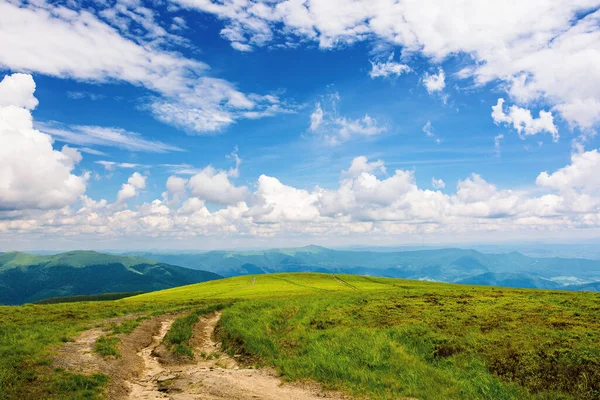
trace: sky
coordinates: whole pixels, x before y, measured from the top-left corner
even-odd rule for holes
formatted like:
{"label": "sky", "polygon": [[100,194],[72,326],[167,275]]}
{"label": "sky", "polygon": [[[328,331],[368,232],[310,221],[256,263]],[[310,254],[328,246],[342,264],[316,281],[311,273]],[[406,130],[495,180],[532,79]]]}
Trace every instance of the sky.
{"label": "sky", "polygon": [[526,242],[597,242],[600,237],[600,81],[600,1],[576,0],[444,0],[156,0],[36,1],[0,0],[0,250],[137,249],[200,249],[298,246],[312,243],[327,246]]}

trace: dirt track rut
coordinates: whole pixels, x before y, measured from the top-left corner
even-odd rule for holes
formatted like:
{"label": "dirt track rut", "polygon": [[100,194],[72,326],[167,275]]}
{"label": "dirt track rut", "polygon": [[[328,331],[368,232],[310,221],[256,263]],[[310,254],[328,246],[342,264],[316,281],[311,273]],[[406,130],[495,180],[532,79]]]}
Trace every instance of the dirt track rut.
{"label": "dirt track rut", "polygon": [[317,385],[307,385],[283,384],[271,369],[261,369],[241,368],[235,360],[220,350],[219,345],[213,340],[214,330],[221,313],[214,313],[202,318],[196,326],[193,340],[195,356],[194,362],[190,364],[161,364],[155,352],[171,324],[172,320],[163,321],[159,334],[154,337],[152,343],[138,353],[144,361],[144,368],[140,376],[129,382],[131,388],[128,399],[143,399],[147,400],[162,399],[184,400],[193,399],[220,400],[253,400],[257,399],[278,400],[320,400],[324,398],[341,399],[346,397],[331,393],[323,393]]}

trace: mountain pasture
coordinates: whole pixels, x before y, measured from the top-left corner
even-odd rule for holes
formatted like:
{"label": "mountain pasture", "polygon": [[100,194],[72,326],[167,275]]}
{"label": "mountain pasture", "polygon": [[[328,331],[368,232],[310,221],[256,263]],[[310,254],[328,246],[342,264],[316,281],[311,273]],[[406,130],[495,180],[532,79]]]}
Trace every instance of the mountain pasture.
{"label": "mountain pasture", "polygon": [[338,390],[352,396],[385,399],[408,397],[424,399],[595,399],[600,395],[600,295],[596,293],[510,289],[343,275],[302,273],[245,276],[190,285],[113,301],[0,307],[0,398],[102,398],[109,377],[101,375],[79,375],[56,367],[53,361],[56,350],[76,337],[81,331],[105,324],[105,320],[127,315],[151,317],[169,312],[189,313],[209,307],[225,307],[217,327],[217,337],[225,350],[249,363],[274,367],[286,381],[316,381],[326,389]]}

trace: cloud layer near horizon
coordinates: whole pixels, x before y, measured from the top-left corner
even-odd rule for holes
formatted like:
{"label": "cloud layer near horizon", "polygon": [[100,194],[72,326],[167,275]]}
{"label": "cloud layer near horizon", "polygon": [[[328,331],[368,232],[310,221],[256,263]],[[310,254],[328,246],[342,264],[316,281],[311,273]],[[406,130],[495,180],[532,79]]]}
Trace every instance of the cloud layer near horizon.
{"label": "cloud layer near horizon", "polygon": [[85,195],[87,174],[76,175],[72,172],[83,155],[65,145],[61,151],[53,150],[51,137],[34,129],[30,110],[38,104],[34,96],[35,84],[30,75],[14,74],[0,82],[0,96],[10,93],[14,102],[0,106],[0,186],[2,190],[0,198],[0,233],[9,234],[95,235],[100,237],[137,236],[243,236],[266,237],[283,234],[312,236],[421,233],[429,232],[525,231],[600,228],[600,181],[596,178],[600,167],[600,154],[597,149],[573,154],[569,165],[555,171],[542,171],[531,190],[501,189],[475,173],[459,181],[453,194],[443,191],[441,181],[432,179],[437,190],[422,189],[417,185],[414,171],[398,169],[389,172],[383,160],[370,160],[364,156],[356,157],[346,171],[341,171],[338,188],[327,189],[317,186],[309,190],[286,185],[274,176],[261,175],[251,189],[235,184],[241,162],[235,151],[230,157],[236,162],[230,170],[219,170],[209,165],[187,178],[173,175],[164,184],[166,189],[161,198],[135,205],[128,203],[147,187],[146,177],[137,171],[122,185],[113,202],[104,199],[94,200]]}

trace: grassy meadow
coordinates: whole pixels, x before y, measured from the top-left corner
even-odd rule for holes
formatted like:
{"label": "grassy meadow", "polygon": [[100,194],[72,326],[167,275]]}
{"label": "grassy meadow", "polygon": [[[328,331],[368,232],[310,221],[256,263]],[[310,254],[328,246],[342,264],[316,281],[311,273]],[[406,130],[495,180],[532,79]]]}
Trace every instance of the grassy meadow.
{"label": "grassy meadow", "polygon": [[[248,362],[274,366],[287,380],[316,380],[327,388],[342,390],[353,395],[385,399],[408,397],[426,399],[600,399],[600,294],[495,288],[342,275],[308,274],[276,274],[240,277],[165,290],[113,301],[0,307],[0,398],[58,398],[63,399],[100,398],[108,377],[75,375],[52,367],[53,351],[63,343],[108,318],[131,314],[146,316],[172,311],[188,310],[167,336],[166,341],[174,346],[186,346],[193,325],[200,315],[214,309],[224,308],[218,331],[227,351],[245,356]],[[127,322],[125,327],[114,326],[113,332],[130,333],[135,323]]]}

